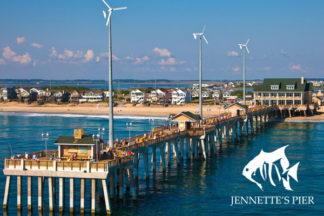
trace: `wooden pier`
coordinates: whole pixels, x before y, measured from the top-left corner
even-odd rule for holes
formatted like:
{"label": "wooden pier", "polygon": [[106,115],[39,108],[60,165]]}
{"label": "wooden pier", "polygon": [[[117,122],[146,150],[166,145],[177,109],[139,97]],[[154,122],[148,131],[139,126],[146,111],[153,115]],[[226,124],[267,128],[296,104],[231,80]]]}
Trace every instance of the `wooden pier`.
{"label": "wooden pier", "polygon": [[[135,182],[139,177],[139,163],[141,159],[144,165],[144,179],[148,179],[151,171],[167,172],[167,167],[173,163],[180,167],[184,160],[192,160],[196,159],[205,160],[209,157],[215,156],[219,147],[226,143],[239,143],[242,136],[252,136],[256,134],[256,131],[265,126],[275,118],[282,117],[280,108],[276,106],[271,107],[259,106],[247,110],[244,114],[237,116],[233,116],[229,113],[206,119],[197,121],[191,124],[189,128],[185,129],[181,128],[176,124],[154,128],[151,133],[141,135],[122,140],[115,144],[115,150],[119,152],[118,156],[110,160],[100,160],[95,162],[88,160],[75,160],[71,161],[63,160],[50,160],[42,155],[45,152],[31,153],[34,154],[39,154],[39,160],[26,159],[5,159],[5,166],[3,171],[6,176],[6,180],[3,204],[3,209],[7,211],[12,177],[17,178],[17,209],[19,212],[23,208],[22,203],[22,178],[27,178],[27,207],[28,211],[32,211],[32,196],[38,196],[38,210],[43,211],[43,201],[44,183],[46,179],[48,183],[48,194],[49,198],[48,207],[50,213],[57,209],[62,213],[66,207],[64,204],[64,196],[69,194],[69,212],[75,212],[75,208],[74,203],[75,199],[80,200],[80,213],[85,212],[85,188],[91,188],[91,213],[95,213],[96,209],[96,196],[97,190],[96,183],[100,182],[104,197],[106,210],[107,214],[111,214],[111,208],[110,199],[122,199],[126,193],[126,188],[129,188],[131,197],[136,200],[137,192],[137,188]],[[79,183],[80,197],[75,197],[76,179]],[[33,181],[36,181],[38,186],[37,193],[32,190]],[[64,191],[64,185],[69,181],[69,191]],[[54,203],[56,192],[60,198],[58,203]],[[90,186],[86,185],[85,179],[90,179]],[[60,154],[58,151],[51,151],[51,155]],[[59,187],[55,188],[57,178]]]}

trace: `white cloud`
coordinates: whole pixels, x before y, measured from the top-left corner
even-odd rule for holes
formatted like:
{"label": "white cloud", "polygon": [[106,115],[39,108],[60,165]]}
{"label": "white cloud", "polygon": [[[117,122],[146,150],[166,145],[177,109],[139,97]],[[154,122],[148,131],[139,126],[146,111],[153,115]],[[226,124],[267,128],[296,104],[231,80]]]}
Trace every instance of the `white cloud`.
{"label": "white cloud", "polygon": [[56,57],[57,56],[57,52],[55,48],[56,47],[51,47],[51,55],[49,56]]}
{"label": "white cloud", "polygon": [[98,55],[95,60],[96,62],[100,62],[100,57]]}
{"label": "white cloud", "polygon": [[37,48],[42,48],[43,46],[41,44],[37,43],[32,43],[31,46]]}
{"label": "white cloud", "polygon": [[3,52],[2,54],[4,58],[9,60],[17,54],[13,51],[11,49],[8,45],[7,47],[5,47],[3,48]]}
{"label": "white cloud", "polygon": [[15,62],[22,64],[27,64],[31,62],[32,60],[29,53],[21,54],[23,55],[18,55],[8,46],[4,48],[3,47],[3,52],[2,54],[4,58],[10,61]]}
{"label": "white cloud", "polygon": [[132,63],[134,64],[141,64],[149,60],[149,57],[147,56],[143,56],[145,57],[139,58],[140,57],[135,58],[135,62]]}
{"label": "white cloud", "polygon": [[58,57],[60,59],[64,60],[65,59],[72,58],[74,56],[73,51],[66,49],[65,49],[63,54],[58,54],[57,58]]}
{"label": "white cloud", "polygon": [[25,41],[25,37],[17,37],[16,40],[18,44],[20,44],[24,42]]}
{"label": "white cloud", "polygon": [[91,61],[94,57],[94,51],[92,50],[87,50],[87,51],[84,57],[85,58],[85,62],[87,62]]}
{"label": "white cloud", "polygon": [[231,69],[235,72],[239,72],[240,71],[240,67],[234,67]]}
{"label": "white cloud", "polygon": [[5,65],[6,63],[4,59],[0,58],[0,65]]}
{"label": "white cloud", "polygon": [[291,64],[290,69],[296,71],[300,71],[302,68],[300,64],[295,64],[297,65],[292,65]]}
{"label": "white cloud", "polygon": [[125,59],[128,60],[134,60],[134,57],[128,56],[126,56]]}
{"label": "white cloud", "polygon": [[112,60],[117,61],[119,61],[121,59],[115,55],[112,55]]}
{"label": "white cloud", "polygon": [[227,56],[235,57],[239,55],[239,53],[235,51],[228,51],[227,54]]}
{"label": "white cloud", "polygon": [[178,63],[176,62],[175,58],[171,57],[166,60],[165,59],[161,59],[158,63],[158,64],[163,65],[174,65]]}
{"label": "white cloud", "polygon": [[162,57],[171,57],[171,53],[168,49],[162,48],[161,49],[156,47],[156,48],[153,49],[154,52],[158,54]]}

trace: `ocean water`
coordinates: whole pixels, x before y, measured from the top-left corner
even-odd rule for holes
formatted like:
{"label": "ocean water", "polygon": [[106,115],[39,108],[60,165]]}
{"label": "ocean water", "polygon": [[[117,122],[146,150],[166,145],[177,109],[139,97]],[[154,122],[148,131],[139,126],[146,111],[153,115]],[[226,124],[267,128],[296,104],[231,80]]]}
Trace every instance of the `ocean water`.
{"label": "ocean water", "polygon": [[[224,145],[218,149],[217,155],[204,161],[200,160],[189,161],[185,160],[180,168],[173,165],[163,174],[159,172],[151,173],[148,182],[140,178],[138,196],[136,201],[126,198],[120,201],[111,200],[113,215],[324,215],[324,123],[319,122],[309,123],[290,123],[276,122],[270,127],[261,131],[254,137],[243,139],[240,143]],[[11,150],[15,153],[21,153],[41,150],[45,148],[40,136],[41,132],[50,132],[49,149],[55,148],[53,143],[58,135],[71,135],[74,128],[84,128],[87,133],[96,133],[98,127],[104,127],[108,125],[107,118],[99,116],[50,115],[2,113],[0,117],[0,167],[3,168],[3,159],[9,155]],[[286,149],[286,154],[291,166],[299,162],[298,177],[298,183],[291,179],[290,184],[294,191],[285,191],[281,182],[276,181],[276,187],[271,186],[270,181],[262,182],[264,186],[262,191],[253,183],[242,176],[242,170],[247,163],[260,153],[261,149],[266,152],[271,152],[285,145],[289,145]],[[310,205],[285,204],[251,205],[231,205],[232,196],[244,197],[249,196],[273,196],[293,198],[300,196],[313,197],[315,203]],[[116,136],[120,138],[127,137],[129,132],[126,126],[126,122],[133,122],[132,135],[148,132],[152,127],[166,123],[166,119],[151,119],[119,118],[115,120]],[[12,186],[10,195],[8,215],[16,215],[16,200],[15,177],[12,182]],[[5,177],[1,173],[0,178],[0,201],[2,204]],[[98,211],[96,215],[104,215],[104,203],[101,198],[97,204]],[[33,215],[37,215],[37,194],[35,189],[33,196]],[[45,215],[48,207],[47,187],[45,182],[44,193]],[[86,209],[88,214],[90,209],[89,193],[86,195]],[[23,210],[22,215],[27,215],[26,206],[26,199],[23,199]],[[26,197],[26,182],[23,182],[23,197]],[[140,176],[143,176],[143,164],[140,162]],[[77,212],[79,207],[78,199],[74,199]],[[65,198],[65,206],[68,206],[68,194]],[[75,198],[79,195],[76,190]],[[33,185],[36,189],[36,180]],[[66,211],[64,215],[70,215]]]}

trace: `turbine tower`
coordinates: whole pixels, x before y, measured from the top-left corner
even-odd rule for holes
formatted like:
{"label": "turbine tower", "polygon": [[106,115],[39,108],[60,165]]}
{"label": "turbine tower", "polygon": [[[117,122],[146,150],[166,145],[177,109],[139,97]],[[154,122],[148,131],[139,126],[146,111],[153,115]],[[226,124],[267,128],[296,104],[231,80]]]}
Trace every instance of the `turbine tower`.
{"label": "turbine tower", "polygon": [[249,50],[247,46],[250,40],[249,38],[245,44],[238,44],[238,45],[242,51],[243,53],[243,104],[246,105],[246,90],[245,86],[247,85],[245,85],[246,79],[246,53],[245,53],[246,51],[249,55]]}
{"label": "turbine tower", "polygon": [[202,39],[204,39],[205,43],[208,44],[208,42],[205,36],[205,30],[206,26],[205,24],[201,33],[193,33],[194,40],[195,39],[200,39],[199,58],[200,62],[199,60],[199,113],[202,120],[203,118],[202,99]]}
{"label": "turbine tower", "polygon": [[114,8],[110,7],[106,1],[104,0],[101,1],[107,6],[108,10],[107,13],[104,9],[103,12],[104,17],[107,21],[106,22],[106,26],[108,26],[109,34],[109,78],[108,76],[109,82],[109,145],[112,149],[113,148],[114,134],[113,115],[113,97],[112,74],[112,48],[111,43],[112,45],[111,32],[111,15],[113,11],[122,10],[127,9],[127,7]]}

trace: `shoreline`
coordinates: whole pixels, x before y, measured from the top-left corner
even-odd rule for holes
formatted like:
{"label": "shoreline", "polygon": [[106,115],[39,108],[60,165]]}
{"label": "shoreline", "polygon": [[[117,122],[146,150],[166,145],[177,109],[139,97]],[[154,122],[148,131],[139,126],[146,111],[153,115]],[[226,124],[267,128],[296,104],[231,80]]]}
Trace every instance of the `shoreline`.
{"label": "shoreline", "polygon": [[[78,117],[108,118],[109,111],[108,108],[108,104],[104,103],[86,103],[77,105],[67,104],[60,105],[54,104],[36,105],[38,104],[26,104],[15,102],[11,102],[7,103],[0,103],[0,115],[9,114],[17,115],[21,114],[30,115],[46,115],[55,116]],[[145,106],[141,104],[134,106],[131,103],[114,107],[114,117],[118,119],[128,118],[139,119],[156,119],[167,120],[170,114],[176,114],[186,110],[194,113],[198,113],[198,104],[172,105],[165,107],[158,105]],[[322,107],[317,115],[305,117],[301,116],[291,117],[282,120],[282,122],[324,122],[324,107]],[[204,105],[204,117],[214,116],[227,111],[220,105]]]}

